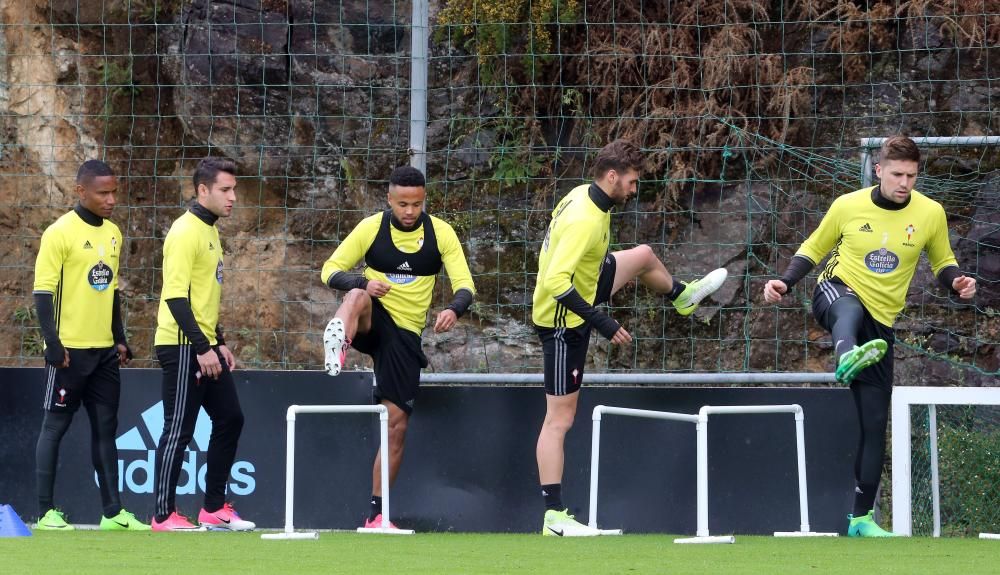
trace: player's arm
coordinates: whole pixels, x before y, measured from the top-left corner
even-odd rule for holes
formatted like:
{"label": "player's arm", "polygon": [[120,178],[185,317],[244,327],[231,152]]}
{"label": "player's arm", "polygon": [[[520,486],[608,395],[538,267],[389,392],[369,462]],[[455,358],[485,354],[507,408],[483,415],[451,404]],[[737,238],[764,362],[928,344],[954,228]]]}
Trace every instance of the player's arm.
{"label": "player's arm", "polygon": [[335,290],[347,292],[353,289],[362,289],[366,291],[373,297],[381,297],[388,293],[390,286],[383,282],[367,279],[361,274],[351,272],[363,258],[376,236],[380,222],[378,218],[368,217],[357,225],[340,244],[324,264],[321,273],[321,278],[324,284]]}
{"label": "player's arm", "polygon": [[219,351],[226,363],[230,371],[234,370],[236,367],[236,362],[235,357],[226,344],[224,336],[224,332],[221,324],[217,323],[216,326],[216,338]]}
{"label": "player's arm", "polygon": [[43,234],[35,264],[35,279],[33,289],[33,297],[40,328],[46,345],[45,360],[48,364],[61,368],[69,366],[69,356],[62,344],[55,321],[54,294],[58,287],[63,263],[68,253],[62,237],[57,231],[50,227]]}
{"label": "player's arm", "polygon": [[453,293],[453,298],[450,304],[437,315],[433,330],[437,333],[448,331],[454,326],[458,319],[464,315],[473,302],[475,291],[474,283],[461,245],[453,229],[449,226],[436,226],[435,230],[445,269],[450,280]]}
{"label": "player's arm", "polygon": [[976,281],[973,277],[965,275],[960,269],[950,245],[946,217],[944,212],[941,208],[938,215],[935,219],[935,231],[926,246],[928,257],[932,270],[941,286],[964,299],[970,299],[976,295]]}
{"label": "player's arm", "polygon": [[770,280],[765,284],[763,293],[764,299],[767,303],[776,303],[781,301],[783,295],[810,272],[817,263],[823,259],[841,238],[841,219],[842,203],[839,199],[835,200],[817,228],[799,248],[780,278]]}
{"label": "player's arm", "polygon": [[574,236],[561,236],[559,241],[553,242],[549,248],[553,250],[544,276],[539,278],[543,289],[553,296],[559,303],[593,326],[604,337],[613,341],[622,329],[619,323],[584,299],[576,289],[572,282],[572,277],[585,252],[603,235],[602,223],[583,220],[570,221],[560,220],[557,225],[572,225],[580,232]]}
{"label": "player's arm", "polygon": [[193,234],[175,233],[168,233],[164,246],[163,269],[163,286],[160,297],[165,301],[170,312],[183,334],[191,343],[197,354],[202,355],[212,350],[208,337],[201,331],[197,322],[188,297],[191,284],[195,258],[198,250],[197,236]]}
{"label": "player's arm", "polygon": [[112,333],[119,359],[120,366],[125,366],[133,358],[133,354],[127,342],[127,336],[124,328],[121,309],[121,299],[120,290],[116,288],[113,293],[112,328]]}

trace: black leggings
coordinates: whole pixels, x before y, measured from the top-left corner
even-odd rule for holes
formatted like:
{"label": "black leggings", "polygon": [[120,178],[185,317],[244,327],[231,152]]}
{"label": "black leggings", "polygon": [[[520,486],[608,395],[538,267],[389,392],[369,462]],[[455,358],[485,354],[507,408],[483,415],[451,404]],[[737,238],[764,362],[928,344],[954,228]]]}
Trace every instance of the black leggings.
{"label": "black leggings", "polygon": [[873,508],[876,495],[883,467],[886,445],[886,433],[891,397],[891,390],[859,381],[855,381],[850,385],[858,415],[860,431],[857,456],[855,462],[855,476],[857,484],[854,506],[855,517],[865,514]]}

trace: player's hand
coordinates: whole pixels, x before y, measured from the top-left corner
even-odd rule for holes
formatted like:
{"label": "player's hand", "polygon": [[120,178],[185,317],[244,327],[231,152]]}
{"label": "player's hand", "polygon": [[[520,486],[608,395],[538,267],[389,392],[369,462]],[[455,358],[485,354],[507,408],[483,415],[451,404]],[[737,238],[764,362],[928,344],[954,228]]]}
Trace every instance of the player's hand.
{"label": "player's hand", "polygon": [[56,368],[65,368],[69,366],[70,360],[68,352],[59,341],[50,343],[47,343],[44,353],[45,362]]}
{"label": "player's hand", "polygon": [[770,303],[776,303],[781,301],[783,296],[788,290],[787,285],[782,280],[774,279],[766,282],[763,293],[765,302]]}
{"label": "player's hand", "polygon": [[218,354],[215,349],[211,349],[203,354],[197,354],[197,360],[199,365],[201,377],[207,377],[215,379],[222,373],[222,366]]}
{"label": "player's hand", "polygon": [[126,344],[122,343],[117,343],[116,348],[120,367],[126,366],[133,357],[132,353]]}
{"label": "player's hand", "polygon": [[64,368],[68,368],[70,365],[70,356],[67,349],[64,348],[64,360],[61,366],[58,367]]}
{"label": "player's hand", "polygon": [[435,333],[440,333],[449,331],[457,322],[458,318],[455,312],[450,309],[446,309],[438,313],[433,329]]}
{"label": "player's hand", "polygon": [[376,298],[380,298],[389,293],[391,286],[387,283],[376,280],[370,280],[365,289],[369,296]]}
{"label": "player's hand", "polygon": [[976,293],[976,281],[974,278],[962,275],[953,280],[952,287],[955,291],[957,291],[960,298],[965,299],[970,299],[974,297]]}
{"label": "player's hand", "polygon": [[620,327],[613,337],[610,339],[611,343],[618,345],[626,345],[632,343],[632,337],[629,333],[624,327]]}
{"label": "player's hand", "polygon": [[230,372],[231,371],[235,370],[237,363],[233,353],[231,351],[227,346],[223,344],[218,347],[219,353],[220,353],[228,368]]}

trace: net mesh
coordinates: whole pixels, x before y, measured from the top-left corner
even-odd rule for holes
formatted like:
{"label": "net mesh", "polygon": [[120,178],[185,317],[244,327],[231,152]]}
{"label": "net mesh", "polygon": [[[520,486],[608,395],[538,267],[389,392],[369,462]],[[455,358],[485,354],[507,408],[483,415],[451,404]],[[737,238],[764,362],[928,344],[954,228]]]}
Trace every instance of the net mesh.
{"label": "net mesh", "polygon": [[[647,244],[684,281],[725,265],[731,280],[691,318],[679,317],[664,298],[630,285],[613,299],[611,313],[635,335],[636,344],[623,350],[594,345],[592,371],[829,371],[829,339],[809,316],[812,281],[803,282],[787,305],[764,308],[758,295],[820,218],[834,195],[860,187],[859,137],[905,132],[915,135],[971,135],[996,133],[995,88],[1000,51],[1000,7],[990,1],[841,2],[837,1],[613,2],[609,0],[444,0],[431,2],[427,150],[429,209],[454,224],[466,249],[479,293],[470,315],[452,333],[425,336],[433,371],[538,371],[542,357],[529,318],[538,248],[553,205],[569,188],[587,179],[593,155],[609,138],[629,137],[648,155],[638,199],[613,217],[613,248]],[[411,2],[321,1],[110,0],[100,3],[57,1],[9,3],[0,13],[0,227],[7,249],[2,254],[0,364],[38,366],[42,342],[31,302],[32,264],[42,230],[73,204],[73,174],[83,158],[105,158],[121,175],[117,220],[127,239],[121,272],[127,327],[140,366],[152,366],[163,237],[191,194],[189,176],[197,160],[208,154],[230,155],[240,162],[240,199],[234,216],[221,224],[228,261],[222,323],[241,363],[254,368],[319,368],[320,333],[339,298],[318,281],[321,264],[361,217],[383,208],[387,173],[408,160]],[[944,204],[960,263],[979,277],[981,298],[964,306],[939,289],[922,263],[899,325],[899,377],[913,382],[987,384],[998,371],[998,289],[997,147],[927,149],[919,188]],[[434,296],[436,312],[451,296],[444,280]]]}

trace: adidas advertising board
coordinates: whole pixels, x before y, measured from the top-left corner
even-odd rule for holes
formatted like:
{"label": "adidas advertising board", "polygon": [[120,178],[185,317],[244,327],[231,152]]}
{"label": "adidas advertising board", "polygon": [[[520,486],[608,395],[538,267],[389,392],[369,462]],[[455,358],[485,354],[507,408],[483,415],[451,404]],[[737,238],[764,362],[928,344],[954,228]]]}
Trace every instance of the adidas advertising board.
{"label": "adidas advertising board", "polygon": [[[404,462],[392,491],[393,522],[420,531],[536,532],[542,519],[533,441],[517,430],[534,429],[545,415],[540,388],[531,386],[427,386],[422,387],[410,424]],[[817,531],[841,531],[855,486],[851,465],[856,444],[854,404],[847,388],[676,388],[593,386],[581,398],[580,413],[587,413],[599,404],[696,414],[702,405],[800,404],[805,412],[810,525]],[[262,530],[284,525],[286,412],[289,405],[344,405],[371,404],[373,379],[370,372],[345,372],[333,379],[320,371],[236,371],[234,377],[246,421],[227,483],[227,499]],[[709,442],[711,469],[710,511],[713,531],[758,534],[794,529],[799,526],[795,437],[790,415],[723,416],[712,421]],[[602,444],[615,447],[602,451],[602,524],[633,532],[692,533],[695,528],[695,429],[681,425],[655,434],[647,421],[616,419],[602,430]],[[294,527],[301,529],[354,529],[368,514],[373,458],[379,442],[378,416],[367,414],[300,414],[296,419]],[[19,511],[36,508],[34,451],[42,419],[43,372],[42,368],[0,368],[0,495]],[[124,369],[118,432],[120,489],[123,506],[145,521],[155,506],[147,471],[155,465],[154,446],[162,427],[159,369]],[[100,496],[92,478],[89,423],[82,408],[62,441],[55,491],[56,503],[74,523],[93,524],[100,520]],[[203,504],[206,452],[212,426],[202,412],[184,460],[177,495],[178,510],[193,516]],[[568,435],[564,492],[573,494],[570,512],[586,518],[591,436],[585,431]]]}

